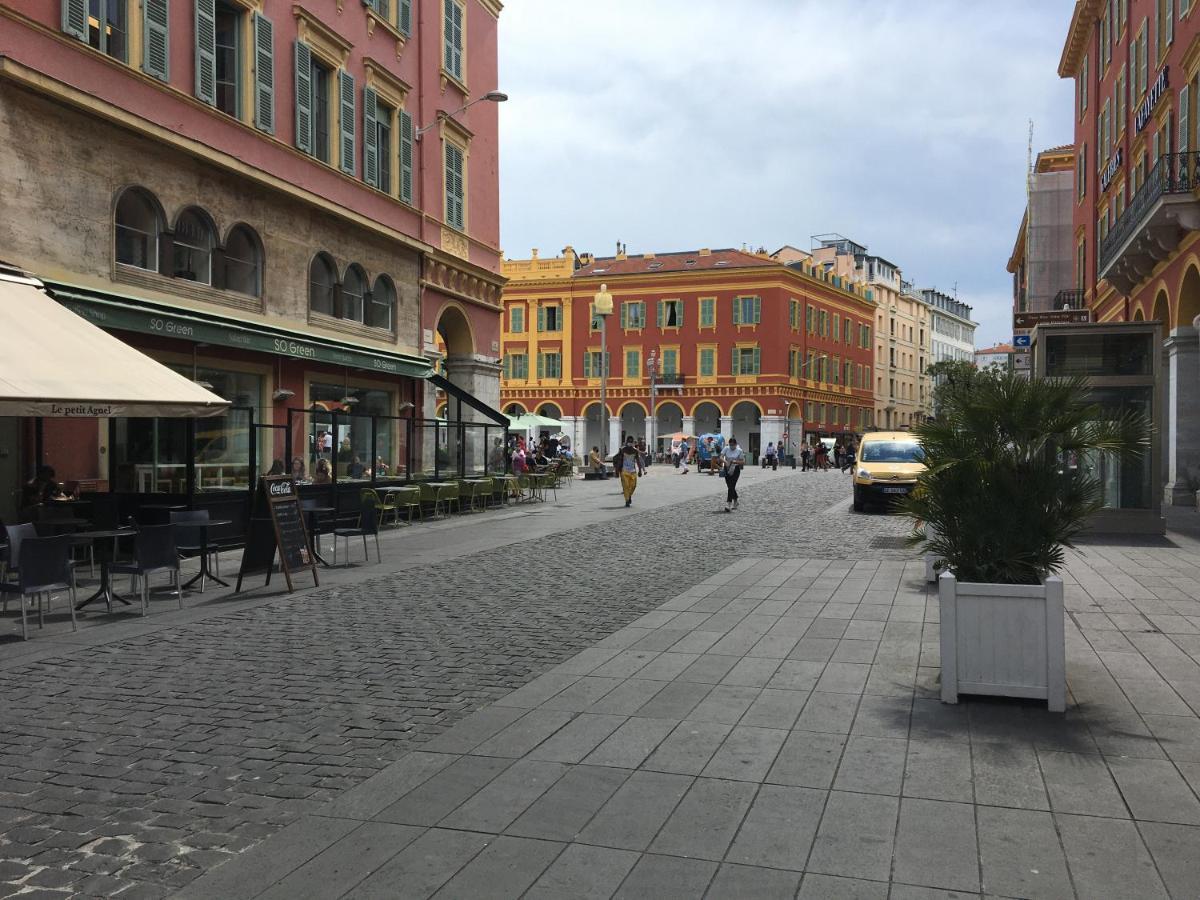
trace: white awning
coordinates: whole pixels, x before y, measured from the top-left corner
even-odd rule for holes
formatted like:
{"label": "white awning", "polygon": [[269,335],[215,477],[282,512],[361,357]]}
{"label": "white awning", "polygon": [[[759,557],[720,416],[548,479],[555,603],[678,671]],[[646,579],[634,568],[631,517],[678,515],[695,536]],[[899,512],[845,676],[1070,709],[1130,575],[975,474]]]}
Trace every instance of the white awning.
{"label": "white awning", "polygon": [[222,414],[229,403],[78,316],[52,299],[35,279],[4,275],[0,275],[0,416],[37,417],[202,417]]}

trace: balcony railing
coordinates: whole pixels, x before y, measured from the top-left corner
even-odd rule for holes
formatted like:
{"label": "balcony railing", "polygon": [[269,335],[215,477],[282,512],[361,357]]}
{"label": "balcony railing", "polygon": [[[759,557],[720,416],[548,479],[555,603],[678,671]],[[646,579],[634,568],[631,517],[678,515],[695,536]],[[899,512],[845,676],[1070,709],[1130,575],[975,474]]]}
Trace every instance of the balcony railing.
{"label": "balcony railing", "polygon": [[1052,310],[1073,309],[1083,309],[1085,306],[1085,290],[1081,289],[1065,289],[1059,291],[1054,297]]}
{"label": "balcony railing", "polygon": [[[1154,227],[1167,232],[1193,228],[1196,224],[1193,216],[1182,217],[1179,211],[1158,221],[1163,199],[1178,195],[1184,205],[1200,183],[1200,152],[1163,154],[1150,172],[1145,182],[1132,197],[1128,206],[1101,242],[1098,255],[1100,277],[1107,277],[1116,264],[1129,254],[1131,243],[1143,243],[1135,240]],[[1160,234],[1143,247],[1138,246],[1129,271],[1117,271],[1115,281],[1126,290],[1138,283],[1137,279],[1143,270],[1148,275],[1156,259],[1163,258],[1178,245],[1180,235],[1167,233],[1165,242]],[[1152,257],[1151,264],[1146,267],[1144,256]]]}

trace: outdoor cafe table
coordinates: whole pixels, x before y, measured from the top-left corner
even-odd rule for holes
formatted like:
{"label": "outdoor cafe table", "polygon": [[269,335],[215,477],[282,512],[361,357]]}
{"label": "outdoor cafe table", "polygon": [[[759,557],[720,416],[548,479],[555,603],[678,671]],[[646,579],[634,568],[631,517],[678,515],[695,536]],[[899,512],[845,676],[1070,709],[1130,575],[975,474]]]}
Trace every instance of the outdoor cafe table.
{"label": "outdoor cafe table", "polygon": [[210,571],[208,563],[209,529],[233,524],[232,520],[212,520],[202,521],[183,521],[174,523],[177,527],[188,528],[201,528],[200,571],[182,586],[189,588],[197,581],[206,576],[221,585],[227,587],[231,586]]}
{"label": "outdoor cafe table", "polygon": [[103,599],[111,612],[113,599],[130,606],[130,601],[119,595],[112,589],[110,571],[110,566],[117,556],[118,540],[122,537],[136,534],[133,528],[126,527],[116,529],[105,529],[81,532],[77,532],[71,535],[72,543],[83,544],[93,544],[98,541],[111,538],[113,542],[111,557],[100,559],[101,577],[99,589],[91,596],[78,604],[75,609],[81,610],[97,600]]}
{"label": "outdoor cafe table", "polygon": [[[440,494],[441,490],[451,489],[455,489],[459,486],[457,482],[426,482],[426,484]],[[435,503],[435,509],[434,518],[442,518],[438,516],[436,510],[437,509],[436,502],[440,502],[440,497]]]}
{"label": "outdoor cafe table", "polygon": [[302,501],[301,510],[305,517],[306,526],[310,552],[315,560],[325,567],[330,567],[328,562],[320,555],[319,550],[320,545],[319,540],[321,533],[319,527],[321,516],[326,516],[338,512],[336,507],[316,505],[316,501]]}

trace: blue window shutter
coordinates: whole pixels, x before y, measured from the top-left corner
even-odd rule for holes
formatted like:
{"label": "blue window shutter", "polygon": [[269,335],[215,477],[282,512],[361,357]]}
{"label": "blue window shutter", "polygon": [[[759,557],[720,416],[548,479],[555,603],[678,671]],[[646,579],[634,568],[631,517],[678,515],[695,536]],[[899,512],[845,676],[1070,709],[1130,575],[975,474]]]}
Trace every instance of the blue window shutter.
{"label": "blue window shutter", "polygon": [[61,9],[63,32],[84,42],[89,41],[89,7],[88,0],[62,0]]}
{"label": "blue window shutter", "polygon": [[311,50],[304,42],[297,40],[295,44],[295,142],[298,149],[310,155],[313,151],[312,89],[311,72]]}
{"label": "blue window shutter", "polygon": [[164,81],[169,81],[169,0],[143,0],[143,71]]}
{"label": "blue window shutter", "polygon": [[273,25],[271,20],[259,13],[253,15],[254,47],[254,126],[269,134],[274,134],[274,98]]}
{"label": "blue window shutter", "polygon": [[413,202],[413,143],[414,142],[412,117],[402,109],[399,113],[400,176],[400,199],[408,204]]}
{"label": "blue window shutter", "polygon": [[197,98],[210,105],[215,105],[216,60],[215,55],[215,0],[195,0],[195,93]]}
{"label": "blue window shutter", "polygon": [[412,9],[411,0],[398,0],[398,30],[407,37],[411,35],[411,27]]}
{"label": "blue window shutter", "polygon": [[340,103],[339,128],[340,132],[340,167],[343,172],[353,176],[356,171],[356,97],[354,77],[344,70],[338,70],[338,80]]}
{"label": "blue window shutter", "polygon": [[[378,144],[378,136],[376,122],[376,114],[378,107],[377,93],[371,88],[364,86],[363,91],[364,148],[363,163],[363,179],[369,186],[379,187],[379,174],[378,155],[380,151]],[[383,148],[384,153],[390,152],[390,148]]]}

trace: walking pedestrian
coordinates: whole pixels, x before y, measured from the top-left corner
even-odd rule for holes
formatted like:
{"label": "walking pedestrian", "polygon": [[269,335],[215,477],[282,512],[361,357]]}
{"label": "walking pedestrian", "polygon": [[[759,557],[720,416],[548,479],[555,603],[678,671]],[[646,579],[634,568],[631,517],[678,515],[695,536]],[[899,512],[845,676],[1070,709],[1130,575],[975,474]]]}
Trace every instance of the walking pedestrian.
{"label": "walking pedestrian", "polygon": [[722,452],[724,478],[727,486],[727,496],[725,511],[737,508],[739,495],[736,490],[736,485],[745,462],[745,452],[739,447],[735,438],[731,438]]}
{"label": "walking pedestrian", "polygon": [[803,444],[801,451],[801,471],[808,471],[811,467],[812,452],[808,444]]}
{"label": "walking pedestrian", "polygon": [[778,465],[776,448],[773,442],[769,442],[763,457],[761,465],[763,469],[769,467],[777,471]]}
{"label": "walking pedestrian", "polygon": [[682,468],[681,474],[685,475],[688,474],[688,463],[690,452],[690,447],[686,439],[680,441],[678,452],[679,462]]}
{"label": "walking pedestrian", "polygon": [[623,449],[620,453],[621,464],[620,468],[622,488],[626,507],[630,507],[633,494],[636,489],[638,478],[646,473],[642,460],[642,455],[635,443],[633,438],[629,436]]}
{"label": "walking pedestrian", "polygon": [[843,473],[853,469],[856,462],[856,454],[857,448],[855,443],[852,438],[847,444],[843,453],[843,463],[841,470]]}

